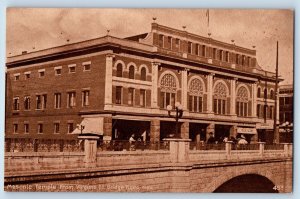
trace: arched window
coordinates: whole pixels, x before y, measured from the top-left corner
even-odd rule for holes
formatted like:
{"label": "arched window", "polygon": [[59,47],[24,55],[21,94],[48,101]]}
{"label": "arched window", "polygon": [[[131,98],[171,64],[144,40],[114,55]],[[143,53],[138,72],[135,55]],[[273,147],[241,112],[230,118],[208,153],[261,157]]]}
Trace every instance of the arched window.
{"label": "arched window", "polygon": [[198,79],[194,79],[190,82],[189,89],[189,110],[193,112],[203,112],[203,86],[202,82]]}
{"label": "arched window", "polygon": [[223,116],[226,112],[226,104],[227,92],[226,87],[223,83],[219,82],[220,83],[217,83],[214,89],[214,113],[217,114],[223,114]]}
{"label": "arched window", "polygon": [[121,63],[120,62],[117,66],[117,77],[122,77],[123,75],[123,67]]}
{"label": "arched window", "polygon": [[243,86],[239,88],[237,92],[236,103],[236,112],[237,116],[245,117],[248,116],[248,106],[249,98],[247,89]]}
{"label": "arched window", "polygon": [[264,90],[264,98],[267,99],[268,92],[266,87]]}
{"label": "arched window", "polygon": [[135,74],[135,69],[133,65],[132,64],[129,68],[129,79],[134,79],[134,74],[135,76],[134,72]]}
{"label": "arched window", "polygon": [[261,90],[260,86],[257,90],[257,97],[260,98],[261,96]]}
{"label": "arched window", "polygon": [[175,106],[176,93],[177,89],[176,80],[174,76],[171,74],[165,74],[162,78],[160,84],[160,90],[161,88],[160,97],[160,106],[161,108],[165,108],[169,105],[172,105],[173,109]]}
{"label": "arched window", "polygon": [[274,91],[272,89],[270,92],[270,99],[275,99],[274,95]]}
{"label": "arched window", "polygon": [[146,69],[144,66],[141,70],[141,80],[146,81]]}

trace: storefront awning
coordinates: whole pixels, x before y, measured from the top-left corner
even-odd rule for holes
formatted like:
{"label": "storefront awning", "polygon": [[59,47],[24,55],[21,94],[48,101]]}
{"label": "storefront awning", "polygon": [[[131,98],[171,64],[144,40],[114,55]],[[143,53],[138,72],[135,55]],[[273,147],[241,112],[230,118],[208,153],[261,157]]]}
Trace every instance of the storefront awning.
{"label": "storefront awning", "polygon": [[[103,135],[103,117],[87,117],[89,118],[84,118],[78,127],[78,128],[76,127],[72,134],[88,134]],[[82,130],[79,128],[84,127]]]}
{"label": "storefront awning", "polygon": [[237,133],[244,134],[257,134],[257,130],[254,128],[237,128]]}

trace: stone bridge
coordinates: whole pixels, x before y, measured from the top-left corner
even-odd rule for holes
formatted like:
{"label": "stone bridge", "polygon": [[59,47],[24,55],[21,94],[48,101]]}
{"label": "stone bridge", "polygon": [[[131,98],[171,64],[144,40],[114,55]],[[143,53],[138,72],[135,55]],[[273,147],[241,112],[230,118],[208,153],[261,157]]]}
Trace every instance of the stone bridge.
{"label": "stone bridge", "polygon": [[180,140],[172,139],[168,150],[120,151],[100,151],[91,154],[91,149],[92,145],[86,144],[84,152],[25,152],[5,153],[5,191],[65,191],[98,192],[213,192],[277,192],[286,193],[292,191],[292,145],[286,144],[280,149],[266,149],[264,143],[260,143],[258,150],[232,150],[231,143],[226,143],[225,150],[191,150],[187,140]]}

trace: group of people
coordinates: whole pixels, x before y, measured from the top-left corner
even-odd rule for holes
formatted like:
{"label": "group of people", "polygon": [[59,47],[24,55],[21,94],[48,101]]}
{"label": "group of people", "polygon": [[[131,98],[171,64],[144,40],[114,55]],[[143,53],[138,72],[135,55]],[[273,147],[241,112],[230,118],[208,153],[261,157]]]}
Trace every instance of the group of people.
{"label": "group of people", "polygon": [[242,135],[237,138],[233,137],[234,136],[228,137],[225,136],[224,138],[222,137],[221,137],[218,139],[215,138],[213,134],[214,133],[210,133],[206,143],[209,144],[213,144],[224,143],[230,141],[234,142],[232,143],[234,144],[243,145],[248,144],[248,142],[245,137],[246,136]]}

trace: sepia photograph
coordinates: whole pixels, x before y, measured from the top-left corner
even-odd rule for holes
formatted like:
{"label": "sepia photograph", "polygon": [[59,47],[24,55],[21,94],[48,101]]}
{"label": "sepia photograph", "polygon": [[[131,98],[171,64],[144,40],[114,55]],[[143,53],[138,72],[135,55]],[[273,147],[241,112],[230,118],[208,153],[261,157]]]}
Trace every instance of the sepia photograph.
{"label": "sepia photograph", "polygon": [[294,11],[286,9],[172,9],[72,8],[11,8],[6,9],[5,117],[4,190],[8,192],[170,192],[201,193],[293,193],[293,136],[294,122],[293,118],[294,66]]}

